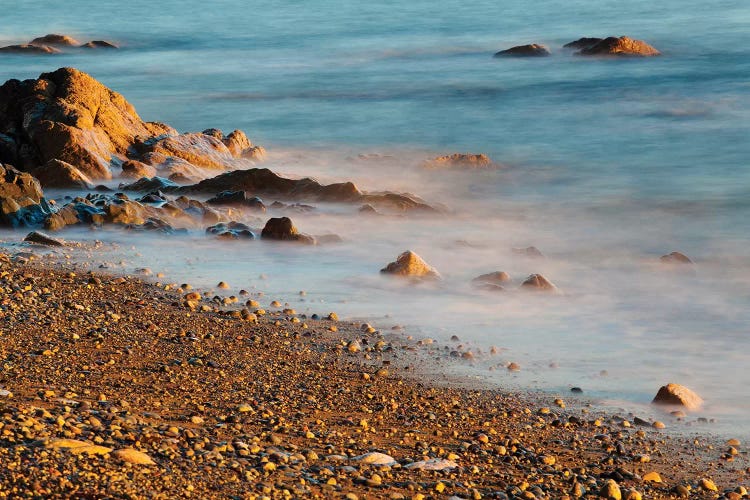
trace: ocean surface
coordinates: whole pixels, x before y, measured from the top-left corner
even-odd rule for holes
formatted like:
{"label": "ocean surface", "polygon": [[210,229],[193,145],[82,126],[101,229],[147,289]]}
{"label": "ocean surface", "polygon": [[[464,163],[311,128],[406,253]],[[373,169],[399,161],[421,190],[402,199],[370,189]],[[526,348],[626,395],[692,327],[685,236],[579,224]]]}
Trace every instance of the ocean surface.
{"label": "ocean surface", "polygon": [[[699,429],[750,434],[750,369],[750,44],[750,4],[742,1],[510,1],[312,2],[159,1],[45,2],[18,0],[1,15],[0,44],[21,43],[47,33],[66,33],[81,40],[106,39],[120,43],[121,50],[40,56],[3,55],[0,59],[0,80],[32,78],[62,66],[76,66],[125,96],[146,120],[162,121],[184,131],[241,129],[270,152],[267,166],[281,173],[329,181],[354,180],[361,189],[408,191],[447,208],[447,215],[436,217],[360,217],[355,207],[319,206],[315,212],[293,217],[300,230],[313,234],[338,233],[344,244],[303,248],[252,243],[237,245],[217,244],[198,231],[173,240],[138,238],[116,231],[69,233],[66,237],[113,240],[123,253],[105,258],[166,273],[167,279],[210,285],[224,279],[237,289],[254,287],[269,300],[287,301],[296,309],[370,321],[383,329],[400,323],[415,339],[433,337],[442,348],[454,334],[478,355],[463,369],[485,383],[568,394],[570,386],[581,386],[587,395],[628,408],[644,408],[662,384],[676,381],[697,390],[708,402],[698,415],[718,420]],[[561,46],[581,36],[626,35],[649,42],[664,53],[659,58],[606,60],[575,57]],[[378,270],[407,248],[416,251],[443,274],[441,283],[415,286],[380,277]],[[451,152],[486,153],[504,168],[488,172],[434,172],[419,167],[424,159]],[[496,270],[508,271],[515,281],[504,293],[481,292],[469,284],[472,277]],[[532,42],[549,46],[551,58],[492,59],[494,51]],[[515,288],[529,273],[545,274],[563,293],[555,295],[520,293]],[[678,249],[696,262],[691,272],[672,271],[659,264],[659,256]],[[511,250],[534,245],[545,257],[533,260]],[[502,367],[510,360],[523,368],[512,374]],[[358,154],[382,154],[380,160],[358,160]],[[491,345],[501,349],[495,357],[487,354]]]}

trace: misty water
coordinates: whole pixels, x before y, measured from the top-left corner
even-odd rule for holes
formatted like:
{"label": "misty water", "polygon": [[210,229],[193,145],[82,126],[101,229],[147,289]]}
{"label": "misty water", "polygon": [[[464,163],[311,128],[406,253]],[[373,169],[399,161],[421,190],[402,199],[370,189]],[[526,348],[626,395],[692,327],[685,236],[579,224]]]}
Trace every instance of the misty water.
{"label": "misty water", "polygon": [[[745,392],[750,376],[745,368],[750,344],[750,105],[750,51],[746,43],[750,9],[741,2],[569,2],[474,2],[383,2],[349,6],[327,1],[240,6],[238,2],[183,2],[161,1],[158,11],[145,2],[68,2],[50,5],[24,1],[4,13],[0,42],[19,43],[49,32],[68,33],[81,40],[110,39],[122,44],[120,51],[31,57],[4,55],[0,61],[0,79],[31,78],[65,65],[78,67],[127,97],[144,119],[162,121],[184,131],[239,128],[270,151],[265,165],[279,173],[328,181],[353,180],[362,190],[405,190],[446,208],[443,216],[361,216],[357,206],[316,204],[317,211],[291,216],[301,231],[313,234],[337,233],[345,240],[339,245],[302,246],[216,242],[195,227],[188,236],[149,238],[118,231],[68,231],[63,238],[117,241],[122,255],[102,255],[100,260],[165,272],[165,280],[210,286],[221,280],[289,303],[300,312],[336,313],[386,329],[399,323],[416,339],[430,337],[447,346],[452,334],[476,352],[501,347],[498,356],[481,355],[461,369],[490,383],[568,393],[570,386],[582,386],[586,394],[635,408],[648,403],[660,385],[674,380],[698,391],[708,402],[699,415],[719,419],[710,429],[749,433]],[[648,41],[664,53],[660,58],[606,60],[575,57],[560,46],[582,36],[624,35]],[[408,248],[441,271],[439,283],[415,285],[381,277],[378,270]],[[455,151],[486,153],[504,168],[479,172],[425,171],[422,160]],[[491,58],[497,50],[532,42],[547,44],[554,53],[549,58],[502,60]],[[483,291],[470,286],[473,276],[497,270],[507,271],[514,280],[503,293]],[[516,287],[530,273],[543,273],[562,290],[556,295],[521,293]],[[659,256],[677,250],[694,259],[691,273],[660,266]],[[545,257],[534,260],[511,250],[534,245]],[[512,360],[523,370],[511,374],[501,367]],[[383,154],[381,160],[359,161],[358,154]]]}

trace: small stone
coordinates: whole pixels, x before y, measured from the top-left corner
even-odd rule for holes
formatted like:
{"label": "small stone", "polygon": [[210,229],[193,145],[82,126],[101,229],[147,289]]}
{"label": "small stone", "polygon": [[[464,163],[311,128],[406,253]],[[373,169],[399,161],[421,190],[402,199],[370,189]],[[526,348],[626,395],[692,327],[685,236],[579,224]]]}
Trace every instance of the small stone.
{"label": "small stone", "polygon": [[136,450],[132,448],[123,448],[114,451],[111,455],[124,462],[141,465],[153,465],[156,463],[147,454]]}
{"label": "small stone", "polygon": [[718,491],[718,489],[716,485],[711,479],[703,478],[700,481],[700,487],[705,490],[708,491]]}
{"label": "small stone", "polygon": [[605,483],[600,490],[599,495],[601,498],[605,498],[611,500],[622,500],[622,494],[618,484],[613,479],[608,479]]}
{"label": "small stone", "polygon": [[64,241],[52,237],[42,232],[38,231],[31,231],[24,239],[24,241],[48,246],[55,246],[60,247],[65,246]]}
{"label": "small stone", "polygon": [[662,481],[660,474],[657,472],[653,471],[646,474],[642,478],[644,482],[650,482],[661,483]]}
{"label": "small stone", "polygon": [[228,289],[230,288],[228,284],[226,282],[222,281],[217,284],[217,286],[218,288],[223,289]]}

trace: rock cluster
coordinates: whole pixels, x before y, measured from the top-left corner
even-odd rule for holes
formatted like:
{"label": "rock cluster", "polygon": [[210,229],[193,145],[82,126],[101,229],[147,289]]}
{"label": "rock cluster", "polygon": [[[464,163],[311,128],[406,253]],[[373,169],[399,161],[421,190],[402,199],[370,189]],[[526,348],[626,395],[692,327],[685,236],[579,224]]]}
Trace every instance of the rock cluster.
{"label": "rock cluster", "polygon": [[100,48],[113,49],[119,48],[116,44],[112,42],[100,40],[95,40],[82,44],[77,40],[67,35],[55,34],[48,34],[41,37],[37,37],[27,44],[22,44],[0,47],[0,52],[27,54],[57,54],[65,50],[78,48],[89,49],[98,49]]}

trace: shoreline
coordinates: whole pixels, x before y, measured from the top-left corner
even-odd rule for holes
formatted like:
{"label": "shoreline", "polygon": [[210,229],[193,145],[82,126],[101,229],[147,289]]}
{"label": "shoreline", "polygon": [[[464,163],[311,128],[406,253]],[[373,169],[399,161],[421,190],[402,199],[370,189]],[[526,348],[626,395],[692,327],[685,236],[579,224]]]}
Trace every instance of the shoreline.
{"label": "shoreline", "polygon": [[[175,293],[137,279],[87,272],[56,260],[15,264],[3,253],[3,369],[0,387],[13,393],[0,398],[4,412],[0,450],[9,463],[0,492],[36,491],[41,496],[194,496],[200,498],[253,497],[389,498],[561,498],[565,496],[609,494],[610,480],[617,481],[622,498],[658,498],[678,497],[677,487],[690,485],[692,498],[716,498],[705,478],[728,492],[748,483],[742,445],[730,462],[725,456],[728,446],[711,437],[674,437],[670,431],[647,428],[565,401],[570,408],[557,407],[552,395],[471,387],[448,387],[424,367],[425,356],[412,349],[399,334],[364,333],[358,325],[268,312],[255,323],[212,312],[190,312]],[[62,438],[86,441],[110,450],[101,454],[49,448]],[[131,447],[148,454],[154,465],[125,464],[115,450]],[[410,465],[425,459],[448,460],[456,467],[442,472],[419,470]],[[395,463],[377,467],[352,459],[376,451],[387,454]],[[663,483],[643,482],[648,472],[659,472]],[[62,471],[58,478],[41,472],[50,467]]]}

